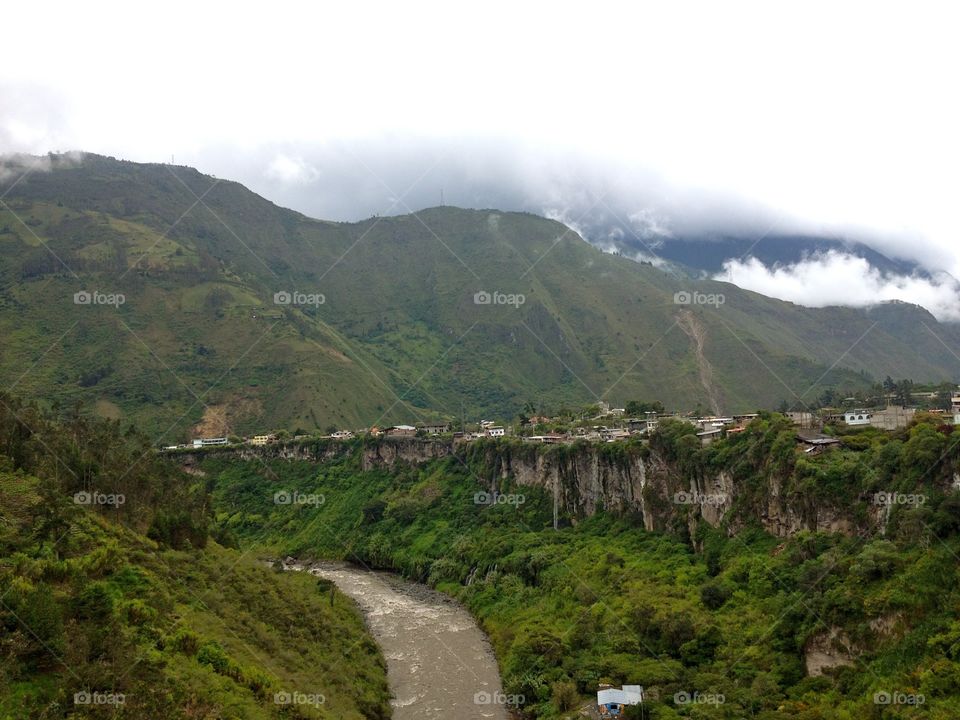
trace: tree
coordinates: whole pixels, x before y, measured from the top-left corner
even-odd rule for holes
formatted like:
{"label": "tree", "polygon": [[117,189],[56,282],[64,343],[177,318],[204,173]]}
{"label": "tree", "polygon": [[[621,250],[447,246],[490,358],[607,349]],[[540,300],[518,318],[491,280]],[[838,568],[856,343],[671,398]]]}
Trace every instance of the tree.
{"label": "tree", "polygon": [[626,403],[625,408],[625,412],[628,416],[637,417],[642,415],[647,412],[654,412],[658,414],[666,414],[666,409],[660,401],[647,402],[645,401],[631,400]]}
{"label": "tree", "polygon": [[213,313],[218,317],[222,317],[224,308],[233,300],[233,295],[227,290],[223,288],[213,288],[206,296],[204,302],[205,308],[209,311]]}
{"label": "tree", "polygon": [[896,386],[894,390],[897,402],[904,406],[911,404],[912,400],[912,392],[914,383],[908,379],[902,379]]}
{"label": "tree", "polygon": [[579,694],[575,683],[569,680],[565,680],[557,682],[552,685],[552,699],[554,704],[559,712],[565,712],[576,707],[579,700]]}

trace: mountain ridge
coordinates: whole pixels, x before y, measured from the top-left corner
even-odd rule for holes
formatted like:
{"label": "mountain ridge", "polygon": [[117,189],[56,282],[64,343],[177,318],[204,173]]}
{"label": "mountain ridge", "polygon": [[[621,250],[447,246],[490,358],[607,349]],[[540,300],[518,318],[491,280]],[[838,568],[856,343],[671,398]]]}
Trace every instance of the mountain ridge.
{"label": "mountain ridge", "polygon": [[[566,225],[531,214],[443,207],[349,223],[316,220],[277,205],[239,185],[190,169],[83,155],[81,162],[50,160],[50,169],[0,183],[0,303],[5,346],[0,354],[0,377],[51,401],[70,402],[80,396],[100,414],[140,421],[169,441],[199,430],[247,432],[274,427],[351,427],[443,417],[513,414],[527,404],[555,407],[609,399],[657,398],[674,407],[692,408],[711,395],[725,412],[806,400],[827,386],[857,388],[886,375],[936,381],[960,378],[960,361],[946,350],[960,334],[916,306],[808,309],[712,280],[692,280],[598,250]],[[116,308],[74,306],[73,293],[95,290],[125,294],[126,303]],[[276,293],[316,295],[314,305],[274,304]],[[686,316],[704,327],[702,343],[694,343],[678,324]],[[709,360],[714,387],[703,387],[702,358]],[[491,294],[491,303],[477,302],[479,293]],[[719,301],[714,305],[699,304],[701,296]],[[515,302],[500,305],[496,292]]]}

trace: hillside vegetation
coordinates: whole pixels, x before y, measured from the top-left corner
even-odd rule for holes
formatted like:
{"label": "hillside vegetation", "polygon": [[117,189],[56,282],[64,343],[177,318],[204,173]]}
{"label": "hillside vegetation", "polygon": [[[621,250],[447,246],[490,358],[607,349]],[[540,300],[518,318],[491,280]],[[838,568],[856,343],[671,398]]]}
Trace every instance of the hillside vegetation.
{"label": "hillside vegetation", "polygon": [[246,552],[222,546],[208,535],[209,499],[202,483],[156,460],[145,439],[133,433],[121,434],[115,425],[76,418],[54,419],[4,396],[0,398],[0,617],[0,719],[109,717],[154,720],[158,718],[386,718],[390,716],[384,662],[351,601],[305,575],[275,573]]}
{"label": "hillside vegetation", "polygon": [[[644,532],[640,518],[599,513],[589,518],[561,517],[554,531],[552,498],[539,489],[498,481],[504,502],[481,504],[493,476],[486,450],[390,469],[361,469],[361,440],[351,453],[320,463],[272,460],[263,463],[209,457],[200,465],[213,481],[217,526],[260,545],[260,553],[345,559],[374,568],[388,568],[437,587],[464,602],[490,635],[501,666],[506,692],[522,694],[529,717],[573,718],[601,682],[642,684],[648,689],[647,718],[757,718],[761,720],[859,720],[863,718],[954,718],[960,699],[960,563],[960,500],[951,483],[959,461],[955,438],[930,417],[895,435],[871,431],[850,434],[842,448],[812,457],[797,450],[792,427],[776,414],[757,419],[747,431],[704,448],[679,424],[668,424],[652,444],[687,481],[722,468],[732,475],[747,508],[775,472],[795,502],[865,508],[864,498],[879,490],[924,497],[923,503],[892,504],[885,534],[857,536],[802,531],[787,539],[769,536],[749,514],[735,512],[716,528],[695,520],[686,506],[678,506],[671,532]],[[277,491],[324,498],[322,503],[278,505],[271,499]],[[616,444],[603,448],[611,456],[644,450]],[[531,450],[550,453],[577,452],[576,447]]]}
{"label": "hillside vegetation", "polygon": [[[844,308],[806,309],[717,282],[699,281],[598,251],[562,224],[529,214],[439,207],[404,216],[371,218],[357,223],[329,223],[278,207],[233,182],[217,180],[186,167],[136,164],[88,154],[79,159],[61,156],[21,178],[28,162],[11,169],[0,189],[0,379],[23,395],[71,405],[79,398],[103,417],[132,419],[162,444],[183,441],[193,435],[362,426],[445,417],[511,416],[525,406],[579,406],[599,399],[659,398],[672,408],[736,411],[807,401],[829,386],[855,389],[887,375],[933,381],[956,379],[960,361],[943,346],[957,343],[959,333],[916,306],[889,303],[866,311]],[[688,297],[723,297],[723,304],[676,304],[677,292]],[[89,304],[74,304],[77,292],[98,293]],[[275,304],[276,293],[290,293],[291,304]]]}

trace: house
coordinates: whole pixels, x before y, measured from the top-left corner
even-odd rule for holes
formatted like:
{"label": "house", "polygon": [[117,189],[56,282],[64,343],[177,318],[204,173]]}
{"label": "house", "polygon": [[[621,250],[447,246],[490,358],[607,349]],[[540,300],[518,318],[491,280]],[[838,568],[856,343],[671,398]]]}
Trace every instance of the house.
{"label": "house", "polygon": [[956,425],[960,425],[960,394],[954,393],[951,399],[951,409],[953,417],[953,423]]}
{"label": "house", "polygon": [[882,410],[872,412],[869,423],[871,425],[886,430],[894,430],[906,427],[916,414],[916,409],[912,408],[893,406],[889,406]]}
{"label": "house", "polygon": [[265,446],[276,441],[276,435],[272,434],[265,434],[263,435],[255,435],[249,440],[249,444],[255,446]]}
{"label": "house", "polygon": [[504,427],[492,425],[485,428],[486,430],[486,435],[489,437],[502,437],[505,435],[505,431]]}
{"label": "house", "polygon": [[369,435],[373,437],[380,437],[384,435],[384,431],[376,426],[371,426],[368,431]]}
{"label": "house", "polygon": [[564,442],[566,438],[563,435],[553,434],[545,435],[531,436],[527,439],[531,442],[546,444],[555,444]]}
{"label": "house", "polygon": [[212,446],[223,446],[228,444],[228,439],[225,437],[217,437],[213,438],[197,438],[193,440],[193,447],[198,448]]}
{"label": "house", "polygon": [[417,431],[421,431],[428,435],[437,435],[449,432],[450,430],[450,424],[446,422],[431,422],[429,423],[421,423],[416,426]]}
{"label": "house", "polygon": [[731,417],[719,417],[709,416],[711,417],[696,418],[695,423],[702,431],[708,431],[722,428],[733,423],[734,419]]}
{"label": "house", "polygon": [[416,433],[416,427],[409,425],[399,425],[388,428],[386,431],[386,435],[390,437],[413,437]]}
{"label": "house", "polygon": [[551,418],[539,415],[534,415],[529,418],[529,423],[533,425],[543,424],[547,424],[552,422]]}
{"label": "house", "polygon": [[348,430],[338,430],[331,434],[331,439],[341,440],[345,440],[354,438],[354,433]]}
{"label": "house", "polygon": [[711,428],[697,433],[697,436],[702,446],[710,445],[715,440],[722,438],[724,430],[718,427],[716,428]]}
{"label": "house", "polygon": [[632,431],[648,434],[656,430],[659,424],[659,419],[656,413],[652,412],[646,412],[644,418],[631,418],[626,421],[627,427]]}
{"label": "house", "polygon": [[626,706],[642,704],[643,700],[643,688],[638,685],[624,685],[621,689],[606,685],[601,685],[597,695],[597,704],[600,718],[615,718],[622,717]]}
{"label": "house", "polygon": [[834,437],[821,434],[797,434],[796,438],[798,443],[804,447],[804,452],[808,454],[819,454],[829,447],[840,444],[840,440]]}
{"label": "house", "polygon": [[872,417],[871,413],[866,410],[860,409],[855,410],[847,410],[842,413],[841,419],[849,426],[858,426],[869,425]]}
{"label": "house", "polygon": [[812,412],[804,411],[789,411],[783,414],[790,420],[792,424],[801,428],[808,429],[815,427],[816,419]]}
{"label": "house", "polygon": [[630,430],[618,429],[608,429],[601,433],[601,438],[607,442],[613,442],[619,440],[629,439],[631,435]]}

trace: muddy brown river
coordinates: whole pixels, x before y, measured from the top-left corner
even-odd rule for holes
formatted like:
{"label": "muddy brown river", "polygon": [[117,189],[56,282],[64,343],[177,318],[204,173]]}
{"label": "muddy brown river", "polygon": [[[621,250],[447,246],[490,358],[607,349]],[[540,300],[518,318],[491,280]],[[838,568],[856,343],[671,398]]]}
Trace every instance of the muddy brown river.
{"label": "muddy brown river", "polygon": [[502,691],[497,664],[488,640],[465,609],[445,596],[425,586],[409,582],[389,573],[374,572],[352,566],[332,563],[314,563],[306,566],[288,562],[287,569],[305,571],[333,581],[342,592],[356,601],[364,614],[370,631],[382,649],[388,665],[388,679],[392,693],[393,719],[398,720],[448,719],[469,720],[509,720],[507,698]]}

